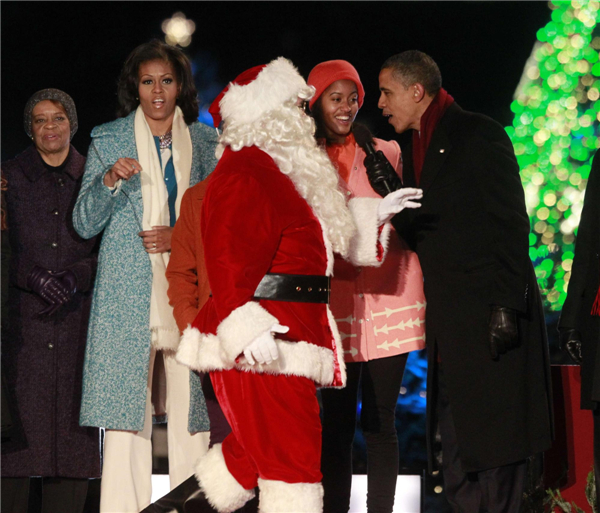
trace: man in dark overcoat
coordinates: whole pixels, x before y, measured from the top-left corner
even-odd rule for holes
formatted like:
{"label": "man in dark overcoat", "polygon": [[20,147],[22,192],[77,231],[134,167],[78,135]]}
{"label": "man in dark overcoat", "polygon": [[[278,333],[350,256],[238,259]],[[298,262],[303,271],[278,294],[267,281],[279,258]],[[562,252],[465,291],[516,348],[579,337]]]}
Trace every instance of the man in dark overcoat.
{"label": "man in dark overcoat", "polygon": [[[441,86],[441,74],[434,60],[420,51],[407,51],[389,58],[383,65],[378,79],[381,92],[379,106],[398,134],[413,129],[412,143],[403,152],[403,185],[423,188],[422,208],[403,212],[395,220],[396,231],[417,251],[423,271],[427,304],[426,327],[428,350],[428,442],[432,441],[437,426],[440,434],[446,496],[455,512],[518,512],[526,479],[526,458],[550,448],[553,434],[547,339],[540,295],[528,253],[529,224],[517,161],[509,138],[501,126],[490,118],[462,110]],[[429,442],[430,470],[434,466]]]}
{"label": "man in dark overcoat", "polygon": [[597,347],[600,343],[600,292],[599,288],[600,274],[600,151],[594,157],[586,188],[584,204],[577,234],[575,253],[568,288],[568,293],[563,307],[559,324],[561,344],[566,347],[576,363],[581,364],[581,409],[592,410],[594,426],[594,463],[596,483],[597,504],[600,504],[600,354]]}
{"label": "man in dark overcoat", "polygon": [[81,396],[83,362],[92,291],[97,265],[97,238],[84,240],[75,232],[72,222],[72,212],[82,181],[85,159],[69,142],[78,127],[75,107],[69,95],[56,89],[45,89],[33,95],[25,108],[25,130],[33,141],[32,145],[13,159],[2,163],[2,172],[6,180],[7,231],[11,251],[9,268],[8,311],[2,330],[2,369],[25,434],[26,447],[8,452],[2,447],[2,509],[13,512],[27,512],[29,476],[43,476],[42,513],[79,513],[83,510],[88,487],[88,479],[100,477],[100,436],[98,428],[80,427],[78,422]]}

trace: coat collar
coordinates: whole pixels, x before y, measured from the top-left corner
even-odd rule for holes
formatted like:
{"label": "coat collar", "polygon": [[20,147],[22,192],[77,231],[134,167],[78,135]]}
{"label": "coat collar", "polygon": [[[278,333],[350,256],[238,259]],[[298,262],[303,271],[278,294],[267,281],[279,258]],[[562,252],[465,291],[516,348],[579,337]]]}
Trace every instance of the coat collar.
{"label": "coat collar", "polygon": [[419,187],[421,187],[425,194],[435,179],[445,160],[451,150],[452,146],[447,125],[454,117],[458,113],[463,110],[455,103],[449,106],[444,115],[440,120],[434,132],[426,154],[420,179]]}
{"label": "coat collar", "polygon": [[[15,158],[24,174],[31,182],[35,182],[40,179],[43,175],[49,172],[44,164],[41,156],[33,144]],[[85,158],[77,151],[73,145],[70,145],[69,154],[67,158],[67,162],[63,172],[68,176],[74,180],[78,179],[83,175],[85,163]]]}
{"label": "coat collar", "polygon": [[[134,124],[136,111],[134,110],[130,114],[123,118],[119,118],[111,122],[95,127],[92,131],[91,135],[102,156],[106,155],[111,156],[118,154],[118,157],[138,158],[135,140]],[[104,164],[112,166],[113,162],[104,162]]]}

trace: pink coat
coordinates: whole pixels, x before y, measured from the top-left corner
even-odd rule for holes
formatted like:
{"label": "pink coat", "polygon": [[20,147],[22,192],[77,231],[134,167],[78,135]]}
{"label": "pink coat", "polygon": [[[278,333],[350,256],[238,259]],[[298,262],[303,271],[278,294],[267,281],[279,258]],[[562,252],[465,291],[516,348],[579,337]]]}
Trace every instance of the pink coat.
{"label": "pink coat", "polygon": [[[340,333],[346,362],[360,362],[397,355],[425,347],[425,299],[423,289],[423,276],[418,258],[392,230],[387,255],[381,267],[356,267],[336,256],[331,288],[330,306]],[[357,144],[355,156],[348,183],[340,180],[341,187],[346,191],[348,200],[357,197],[378,197],[369,184],[363,162],[366,155]],[[401,169],[400,158],[400,149],[397,142],[375,139],[377,149],[381,149],[395,169]]]}

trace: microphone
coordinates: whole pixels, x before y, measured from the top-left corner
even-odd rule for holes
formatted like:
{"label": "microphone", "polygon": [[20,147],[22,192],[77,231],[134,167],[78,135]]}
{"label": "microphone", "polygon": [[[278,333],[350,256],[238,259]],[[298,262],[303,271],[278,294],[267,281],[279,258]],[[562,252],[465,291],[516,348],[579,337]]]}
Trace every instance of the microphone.
{"label": "microphone", "polygon": [[374,145],[373,138],[371,133],[369,129],[364,125],[355,123],[353,127],[353,132],[355,139],[357,143],[365,152],[367,156],[374,155],[376,152]]}
{"label": "microphone", "polygon": [[391,164],[381,150],[376,150],[371,132],[366,126],[355,123],[353,127],[353,134],[358,145],[365,151],[366,155],[364,162],[366,168],[369,181],[374,190],[383,197],[392,192],[402,187],[401,181]]}

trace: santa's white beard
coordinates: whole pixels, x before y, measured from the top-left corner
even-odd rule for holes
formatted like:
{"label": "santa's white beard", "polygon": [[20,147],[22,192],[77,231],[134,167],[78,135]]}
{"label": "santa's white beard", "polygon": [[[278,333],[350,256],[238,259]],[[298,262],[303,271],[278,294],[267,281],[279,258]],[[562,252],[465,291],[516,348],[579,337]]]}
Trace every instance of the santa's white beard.
{"label": "santa's white beard", "polygon": [[324,226],[325,232],[334,250],[346,257],[348,250],[349,242],[356,230],[351,214],[346,205],[345,197],[338,186],[338,174],[324,150],[319,148],[314,138],[314,121],[297,107],[295,101],[290,100],[279,109],[270,111],[258,121],[251,124],[241,125],[226,122],[224,131],[220,138],[217,156],[221,156],[225,146],[230,146],[233,151],[239,151],[242,147],[256,146],[271,156],[282,173],[290,177],[299,193],[308,203]]}

